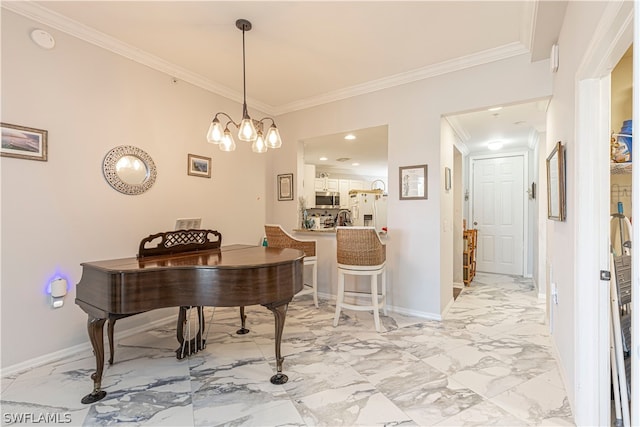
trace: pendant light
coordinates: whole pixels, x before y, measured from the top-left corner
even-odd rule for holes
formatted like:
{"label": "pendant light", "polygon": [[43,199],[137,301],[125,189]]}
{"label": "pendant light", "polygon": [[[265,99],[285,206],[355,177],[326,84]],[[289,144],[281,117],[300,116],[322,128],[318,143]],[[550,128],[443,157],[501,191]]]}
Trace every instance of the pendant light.
{"label": "pendant light", "polygon": [[[207,133],[207,141],[214,144],[218,144],[222,151],[234,151],[236,148],[236,144],[229,127],[230,123],[238,129],[237,136],[239,140],[252,143],[252,151],[259,153],[264,153],[269,148],[275,149],[281,147],[282,143],[279,133],[274,120],[270,117],[266,117],[259,120],[251,119],[248,113],[246,99],[245,43],[245,32],[251,30],[252,25],[247,19],[238,19],[235,26],[242,31],[243,85],[243,101],[242,120],[238,125],[226,112],[218,112],[214,117]],[[265,120],[270,120],[271,124],[267,131],[266,136],[262,136],[265,124]],[[228,120],[223,128],[218,116],[225,116]]]}

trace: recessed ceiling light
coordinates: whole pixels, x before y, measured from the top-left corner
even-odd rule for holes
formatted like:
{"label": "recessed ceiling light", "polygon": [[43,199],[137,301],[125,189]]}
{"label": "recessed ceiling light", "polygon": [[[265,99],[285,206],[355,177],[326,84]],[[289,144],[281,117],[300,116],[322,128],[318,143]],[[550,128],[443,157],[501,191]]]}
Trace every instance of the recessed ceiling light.
{"label": "recessed ceiling light", "polygon": [[349,134],[344,137],[345,140],[352,140],[356,139],[356,136],[352,134]]}
{"label": "recessed ceiling light", "polygon": [[357,166],[361,165],[357,162],[355,162],[351,164],[353,165],[351,166]]}
{"label": "recessed ceiling light", "polygon": [[499,106],[497,107],[492,107],[487,110],[492,112],[501,110],[503,107]]}
{"label": "recessed ceiling light", "polygon": [[324,156],[323,156],[319,158],[320,161],[324,161],[328,160],[328,158]]}
{"label": "recessed ceiling light", "polygon": [[504,144],[503,143],[502,141],[496,141],[488,143],[487,147],[491,150],[498,150],[502,148]]}

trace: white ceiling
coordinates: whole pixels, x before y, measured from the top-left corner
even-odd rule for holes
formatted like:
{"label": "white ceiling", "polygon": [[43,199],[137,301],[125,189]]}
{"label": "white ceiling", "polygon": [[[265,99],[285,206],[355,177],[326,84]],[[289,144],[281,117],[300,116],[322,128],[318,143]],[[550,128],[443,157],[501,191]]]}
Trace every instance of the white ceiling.
{"label": "white ceiling", "polygon": [[[65,32],[165,72],[170,77],[197,85],[237,101],[242,101],[242,33],[234,26],[238,17],[252,21],[253,28],[245,34],[246,48],[246,83],[249,108],[276,115],[516,55],[529,54],[532,61],[548,58],[552,43],[556,42],[567,1],[469,1],[90,1],[2,1],[2,7],[38,21],[57,31]],[[473,115],[458,116],[457,129],[470,135],[467,143],[473,148],[476,133],[482,129]],[[521,118],[529,123],[539,120]]]}

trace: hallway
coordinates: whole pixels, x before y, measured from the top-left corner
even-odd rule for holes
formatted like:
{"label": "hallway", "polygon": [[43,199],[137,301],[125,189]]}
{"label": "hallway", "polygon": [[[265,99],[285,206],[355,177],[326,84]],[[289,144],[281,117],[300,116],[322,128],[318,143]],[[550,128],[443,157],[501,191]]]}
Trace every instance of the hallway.
{"label": "hallway", "polygon": [[82,405],[79,399],[90,391],[94,360],[89,351],[2,380],[1,402],[4,426],[13,417],[55,414],[69,425],[161,425],[184,426],[250,425],[261,426],[290,425],[437,425],[450,426],[485,425],[523,426],[530,425],[573,425],[573,419],[544,323],[544,305],[530,281],[513,277],[478,273],[472,284],[461,293],[442,323],[390,313],[382,317],[384,333],[375,333],[370,313],[344,311],[339,326],[332,328],[333,304],[322,301],[319,309],[314,308],[309,295],[290,303],[283,338],[284,370],[290,381],[279,387],[267,381],[275,370],[272,313],[259,306],[247,308],[249,335],[238,335],[238,309],[216,309],[207,339],[207,348],[189,359],[175,360],[175,328],[173,324],[122,339],[117,344],[114,365],[105,369],[103,383],[107,398],[92,405]]}

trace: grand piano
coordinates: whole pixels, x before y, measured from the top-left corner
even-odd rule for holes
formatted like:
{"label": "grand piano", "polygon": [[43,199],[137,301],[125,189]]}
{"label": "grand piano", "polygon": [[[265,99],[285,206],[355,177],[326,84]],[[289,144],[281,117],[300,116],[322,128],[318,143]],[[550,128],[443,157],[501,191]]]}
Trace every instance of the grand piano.
{"label": "grand piano", "polygon": [[244,331],[244,307],[259,304],[273,312],[275,323],[275,350],[277,373],[270,378],[273,384],[284,384],[288,378],[282,372],[281,342],[288,302],[303,288],[303,251],[244,245],[221,246],[221,234],[213,230],[179,230],[151,235],[141,241],[137,257],[82,263],[82,277],[76,288],[76,304],[88,314],[87,326],[96,361],[96,372],[91,375],[94,385],[91,393],[83,397],[82,403],[93,403],[105,397],[106,393],[101,387],[104,364],[104,323],[109,320],[110,364],[113,360],[113,326],[117,319],[160,308],[181,306],[178,324],[178,340],[180,335],[183,310],[187,307],[211,306],[226,307],[240,307]]}

